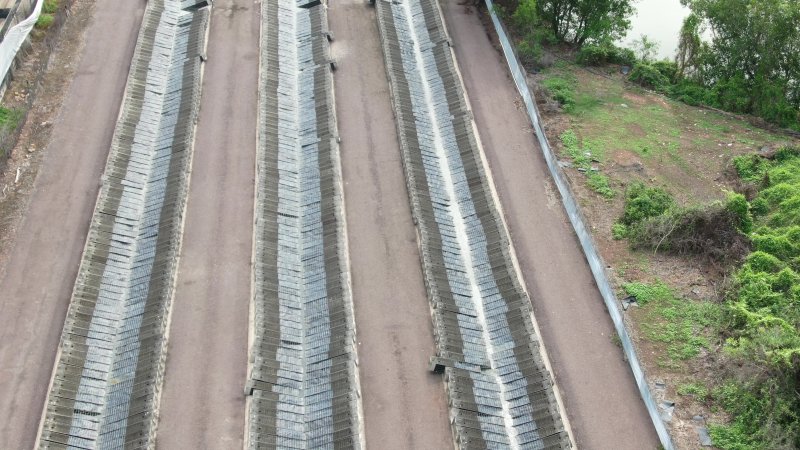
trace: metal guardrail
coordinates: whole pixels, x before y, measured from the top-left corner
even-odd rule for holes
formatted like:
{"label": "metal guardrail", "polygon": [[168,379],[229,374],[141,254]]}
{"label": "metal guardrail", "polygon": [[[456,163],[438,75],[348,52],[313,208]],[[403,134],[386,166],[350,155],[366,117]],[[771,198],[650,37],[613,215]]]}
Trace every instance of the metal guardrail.
{"label": "metal guardrail", "polygon": [[359,383],[355,339],[355,328],[344,226],[343,197],[329,49],[326,6],[317,0],[274,0],[262,2],[261,55],[259,89],[258,161],[254,262],[254,338],[251,347],[251,366],[246,391],[248,399],[247,449],[311,449],[326,448],[359,449],[363,447]]}
{"label": "metal guardrail", "polygon": [[168,320],[181,241],[182,225],[202,76],[201,54],[205,46],[210,9],[182,9],[198,1],[150,0],[145,12],[103,180],[66,319],[38,443],[41,448],[153,448],[159,398],[167,349]]}
{"label": "metal guardrail", "polygon": [[655,402],[652,396],[633,344],[625,326],[619,307],[619,303],[606,274],[604,265],[586,225],[579,207],[566,180],[561,172],[557,159],[550,146],[540,121],[539,114],[533,95],[528,87],[524,70],[519,63],[511,43],[502,23],[495,12],[492,0],[485,0],[493,23],[502,47],[503,52],[518,91],[521,95],[550,172],[558,188],[565,209],[583,250],[622,345],[624,354],[630,365],[640,393],[653,423],[662,445],[667,450],[674,448],[670,435],[662,420]]}
{"label": "metal guardrail", "polygon": [[457,447],[464,449],[495,448],[556,449],[572,447],[564,427],[550,375],[546,367],[533,321],[530,301],[517,275],[510,251],[510,239],[496,205],[482,160],[474,126],[436,0],[405,0],[401,2],[379,0],[376,4],[379,25],[413,215],[419,231],[423,272],[433,315],[437,354],[432,360],[432,370],[445,373],[452,428]]}

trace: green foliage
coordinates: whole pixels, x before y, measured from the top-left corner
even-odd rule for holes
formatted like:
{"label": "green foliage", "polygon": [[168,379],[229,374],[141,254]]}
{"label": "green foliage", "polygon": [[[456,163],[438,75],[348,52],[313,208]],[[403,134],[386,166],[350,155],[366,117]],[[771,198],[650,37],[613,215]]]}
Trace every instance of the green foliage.
{"label": "green foliage", "polygon": [[517,7],[511,17],[513,23],[525,36],[533,33],[538,22],[537,13],[537,4],[536,0],[520,0]]}
{"label": "green foliage", "polygon": [[4,129],[6,130],[11,129],[15,129],[18,125],[22,117],[23,112],[21,110],[2,107],[0,107],[0,129]]}
{"label": "green foliage", "polygon": [[628,189],[626,193],[626,200],[624,213],[620,221],[621,223],[629,226],[651,217],[659,216],[671,208],[675,207],[675,202],[672,196],[662,188],[654,187],[648,187],[641,183],[633,183]]}
{"label": "green foliage", "polygon": [[[733,358],[756,367],[763,375],[744,382],[731,382],[715,390],[715,397],[733,417],[732,422],[726,425],[716,425],[710,428],[715,445],[724,449],[800,448],[800,397],[796,395],[800,378],[800,254],[800,153],[795,148],[778,151],[773,161],[749,156],[735,158],[734,164],[742,179],[761,182],[764,187],[753,201],[750,209],[756,213],[753,235],[754,250],[734,276],[734,286],[728,294],[725,312],[726,334],[725,352]],[[737,200],[737,208],[742,211],[741,200]]]}
{"label": "green foliage", "polygon": [[55,14],[58,8],[59,2],[59,0],[45,0],[45,1],[42,8],[42,12],[45,14]]}
{"label": "green foliage", "polygon": [[779,449],[800,448],[800,401],[794,391],[797,387],[795,380],[775,378],[761,380],[729,381],[712,390],[712,397],[734,417],[729,425],[713,424],[709,426],[709,431],[715,446],[724,450]]}
{"label": "green foliage", "polygon": [[742,194],[734,193],[730,193],[727,200],[726,209],[734,214],[738,221],[737,226],[739,230],[748,235],[753,229],[753,217],[750,211],[750,206],[746,199]]}
{"label": "green foliage", "polygon": [[657,282],[653,284],[635,282],[625,284],[623,288],[627,294],[635,297],[640,305],[643,306],[651,302],[665,302],[675,298],[670,288],[662,282]]}
{"label": "green foliage", "polygon": [[680,361],[693,358],[698,355],[701,349],[708,348],[710,344],[707,336],[717,328],[720,318],[720,310],[717,305],[706,301],[694,301],[678,298],[670,288],[661,282],[650,284],[637,282],[625,284],[623,288],[630,295],[634,295],[647,317],[641,325],[645,335],[650,341],[664,344],[666,356],[659,359],[661,364],[671,366]]}
{"label": "green foliage", "polygon": [[710,393],[708,389],[705,385],[698,383],[687,383],[679,386],[676,392],[680,395],[687,396],[691,396],[700,401],[705,401],[709,397]]}
{"label": "green foliage", "polygon": [[612,64],[633,65],[636,61],[636,57],[632,50],[618,47],[608,42],[587,44],[580,48],[577,54],[576,59],[577,63],[586,66],[600,66],[611,63]]}
{"label": "green foliage", "polygon": [[587,183],[590,188],[602,196],[608,199],[615,197],[615,191],[611,188],[608,177],[599,173],[595,172],[588,172],[587,175]]}
{"label": "green foliage", "polygon": [[575,100],[574,83],[570,80],[560,77],[551,77],[544,80],[542,84],[543,84],[557,102],[563,106],[565,110],[568,110],[575,105]]}
{"label": "green foliage", "polygon": [[657,42],[642,34],[639,39],[633,41],[634,50],[636,55],[641,62],[647,64],[652,62],[657,54],[659,46]]}
{"label": "green foliage", "polygon": [[535,66],[542,55],[541,48],[536,42],[531,39],[525,39],[517,44],[517,53],[523,65],[527,67]]}
{"label": "green foliage", "polygon": [[[678,57],[679,73],[713,90],[715,97],[713,106],[736,112],[754,114],[780,126],[800,128],[798,112],[800,108],[800,59],[785,56],[797,54],[800,42],[800,2],[796,0],[687,0],[692,12],[681,32]],[[710,43],[703,43],[700,38],[704,26],[709,29]]]}
{"label": "green foliage", "polygon": [[668,89],[671,81],[660,71],[653,65],[645,63],[637,63],[634,66],[629,75],[629,80],[646,88],[661,92],[666,92]]}
{"label": "green foliage", "polygon": [[[677,82],[670,87],[667,93],[670,97],[692,106],[697,106],[704,105],[711,106],[716,105],[715,95],[713,91],[696,82],[690,80],[678,78]],[[681,76],[676,74],[676,77]]]}
{"label": "green foliage", "polygon": [[630,17],[633,13],[632,0],[538,0],[538,15],[550,28],[559,40],[567,42],[580,46],[588,42],[612,42],[624,36],[630,26]]}
{"label": "green foliage", "polygon": [[51,14],[41,14],[36,22],[35,27],[39,29],[47,29],[53,24],[54,20],[54,16]]}
{"label": "green foliage", "polygon": [[566,130],[560,137],[566,153],[573,161],[574,166],[582,171],[586,174],[588,187],[602,196],[609,199],[615,197],[615,192],[611,186],[608,177],[600,173],[596,169],[592,167],[592,151],[587,148],[581,148],[580,142],[576,134],[571,130]]}
{"label": "green foliage", "polygon": [[625,239],[628,235],[628,227],[624,224],[617,222],[612,225],[611,233],[614,240],[620,240]]}
{"label": "green foliage", "polygon": [[740,178],[749,182],[760,182],[763,178],[770,163],[765,159],[755,154],[753,155],[746,155],[738,156],[733,159],[733,164]]}

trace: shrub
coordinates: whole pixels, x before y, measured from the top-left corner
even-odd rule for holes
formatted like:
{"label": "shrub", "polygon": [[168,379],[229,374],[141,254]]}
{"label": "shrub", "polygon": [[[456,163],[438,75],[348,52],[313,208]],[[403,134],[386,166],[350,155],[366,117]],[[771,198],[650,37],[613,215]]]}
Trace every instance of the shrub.
{"label": "shrub", "polygon": [[552,77],[544,80],[543,84],[550,93],[554,99],[566,109],[575,104],[574,84],[569,80],[559,77]]}
{"label": "shrub", "polygon": [[628,234],[628,229],[626,225],[618,222],[612,225],[611,233],[614,240],[621,240],[626,238]]}
{"label": "shrub", "polygon": [[655,187],[647,187],[641,183],[634,183],[628,189],[626,195],[626,202],[624,212],[620,222],[629,226],[648,218],[657,216],[662,214],[675,206],[675,202],[671,195],[661,188]]}
{"label": "shrub", "polygon": [[587,173],[587,183],[590,188],[602,196],[609,199],[615,197],[615,191],[611,188],[608,177],[604,175],[595,172]]}
{"label": "shrub", "polygon": [[630,227],[628,238],[633,248],[646,248],[670,253],[696,255],[724,264],[741,261],[749,252],[751,248],[750,239],[739,231],[739,217],[719,203],[702,208],[679,209],[675,208],[659,215],[647,218]]}
{"label": "shrub", "polygon": [[629,76],[629,80],[646,88],[661,92],[666,92],[670,83],[668,78],[660,72],[657,68],[650,64],[642,63],[638,63],[634,65]]}
{"label": "shrub", "polygon": [[541,49],[539,45],[530,38],[526,38],[517,44],[517,53],[522,64],[527,67],[536,67],[541,56]]}
{"label": "shrub", "polygon": [[39,29],[47,29],[51,26],[54,21],[54,16],[51,14],[41,14],[36,22],[35,27]]}
{"label": "shrub", "polygon": [[748,234],[752,231],[753,225],[753,217],[750,211],[750,205],[742,194],[730,193],[728,199],[726,209],[735,215],[737,220],[737,228],[744,233]]}
{"label": "shrub", "polygon": [[57,0],[45,0],[45,1],[42,8],[42,12],[46,14],[55,14],[58,8],[58,5],[59,1]]}
{"label": "shrub", "polygon": [[615,47],[613,55],[610,56],[610,62],[623,65],[633,66],[637,61],[635,53],[632,49],[617,47]]}
{"label": "shrub", "polygon": [[610,58],[610,49],[607,45],[591,44],[583,46],[579,51],[576,57],[576,63],[586,66],[600,66],[608,63]]}
{"label": "shrub", "polygon": [[668,80],[670,84],[676,79],[677,71],[677,64],[673,61],[665,60],[657,61],[651,64],[652,67],[660,73]]}
{"label": "shrub", "polygon": [[525,34],[529,34],[532,33],[537,23],[537,9],[536,0],[520,0],[518,5],[511,17],[514,25]]}
{"label": "shrub", "polygon": [[757,155],[743,155],[733,158],[733,164],[739,177],[748,182],[758,182],[762,181],[769,165],[769,161]]}
{"label": "shrub", "polygon": [[681,79],[675,84],[671,86],[667,93],[671,97],[677,100],[693,106],[705,105],[712,106],[716,104],[714,92],[699,84],[686,79]]}

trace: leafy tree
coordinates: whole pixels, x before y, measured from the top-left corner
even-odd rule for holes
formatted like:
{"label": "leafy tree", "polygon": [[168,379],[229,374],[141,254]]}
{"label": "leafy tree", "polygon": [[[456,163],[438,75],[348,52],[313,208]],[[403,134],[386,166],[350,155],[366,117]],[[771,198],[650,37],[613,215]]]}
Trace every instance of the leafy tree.
{"label": "leafy tree", "polygon": [[538,5],[539,16],[552,30],[558,39],[580,46],[589,41],[594,42],[614,41],[624,36],[630,26],[630,17],[633,13],[632,0],[539,0]]}
{"label": "leafy tree", "polygon": [[691,74],[689,71],[698,65],[698,59],[700,54],[703,50],[703,43],[701,39],[701,27],[702,21],[696,14],[692,13],[684,19],[680,32],[677,53],[675,59],[677,66],[677,75],[681,78]]}
{"label": "leafy tree", "polygon": [[536,0],[520,0],[520,1],[512,16],[513,23],[526,34],[533,34],[538,21],[537,14],[537,4]]}
{"label": "leafy tree", "polygon": [[[681,0],[692,8],[693,15],[688,18],[682,31],[678,59],[679,70],[690,75],[706,87],[715,89],[720,107],[736,112],[751,113],[782,126],[798,126],[798,112],[800,105],[800,0]],[[701,27],[707,27],[710,33],[710,43],[706,45],[700,42],[699,36]]]}
{"label": "leafy tree", "polygon": [[633,41],[633,47],[639,59],[644,63],[650,63],[655,60],[659,47],[659,43],[642,34],[639,39]]}

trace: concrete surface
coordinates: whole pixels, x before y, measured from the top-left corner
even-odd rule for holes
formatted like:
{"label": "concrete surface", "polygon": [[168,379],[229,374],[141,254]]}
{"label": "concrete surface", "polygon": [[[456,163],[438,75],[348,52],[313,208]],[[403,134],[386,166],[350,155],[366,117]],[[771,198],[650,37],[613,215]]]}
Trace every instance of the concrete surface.
{"label": "concrete surface", "polygon": [[15,245],[9,256],[5,274],[0,283],[0,415],[0,449],[25,449],[34,445],[66,313],[100,184],[127,78],[145,3],[98,0],[94,10],[94,18],[86,33],[86,42],[75,77],[70,87],[60,116],[53,126],[51,142],[47,149],[26,214],[18,231]]}
{"label": "concrete surface", "polygon": [[427,372],[427,361],[434,353],[431,315],[423,281],[416,237],[402,170],[401,157],[396,131],[374,9],[362,0],[335,0],[330,3],[329,22],[336,39],[332,45],[332,53],[339,63],[334,78],[341,145],[348,234],[353,288],[367,449],[453,449],[442,377]]}
{"label": "concrete surface", "polygon": [[242,449],[245,411],[244,384],[246,380],[249,309],[251,290],[251,255],[256,139],[259,21],[259,5],[249,0],[217,0],[213,5],[200,111],[176,292],[173,305],[164,389],[162,395],[156,447],[163,449]]}
{"label": "concrete surface", "polygon": [[578,448],[590,449],[641,450],[657,448],[658,440],[627,363],[622,358],[622,351],[612,343],[613,327],[584,256],[565,213],[556,189],[550,180],[545,162],[502,56],[492,45],[474,8],[461,4],[456,0],[443,0],[441,4],[484,147],[535,312],[572,427]]}

